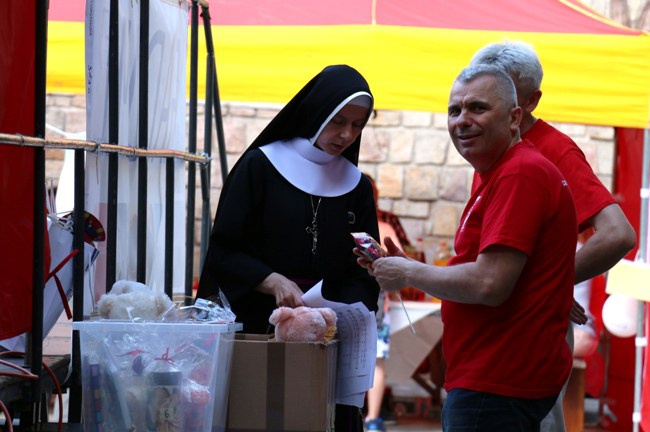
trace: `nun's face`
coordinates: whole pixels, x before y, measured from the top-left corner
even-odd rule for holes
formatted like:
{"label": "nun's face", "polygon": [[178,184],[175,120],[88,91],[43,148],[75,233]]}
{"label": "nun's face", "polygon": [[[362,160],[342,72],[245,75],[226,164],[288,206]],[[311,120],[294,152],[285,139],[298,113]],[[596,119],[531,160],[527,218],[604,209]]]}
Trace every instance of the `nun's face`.
{"label": "nun's face", "polygon": [[325,152],[331,155],[339,155],[349,147],[358,137],[365,125],[368,117],[368,108],[356,105],[348,104],[341,109],[329,122],[323,129],[316,142],[316,146]]}

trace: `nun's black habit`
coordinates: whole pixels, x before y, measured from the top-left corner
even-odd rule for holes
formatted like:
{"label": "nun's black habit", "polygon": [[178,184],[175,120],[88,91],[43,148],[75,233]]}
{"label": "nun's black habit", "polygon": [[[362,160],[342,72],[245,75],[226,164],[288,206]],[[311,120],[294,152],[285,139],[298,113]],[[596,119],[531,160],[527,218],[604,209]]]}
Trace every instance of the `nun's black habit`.
{"label": "nun's black habit", "polygon": [[[378,233],[376,211],[371,184],[357,167],[361,136],[339,156],[333,157],[312,146],[325,124],[352,97],[366,94],[370,113],[372,109],[371,94],[366,80],[353,68],[344,65],[328,66],[304,86],[258,136],[238,161],[228,176],[221,193],[209,246],[196,297],[207,298],[222,290],[246,333],[266,333],[270,331],[268,319],[276,304],[273,296],[254,290],[273,271],[294,281],[305,291],[318,281],[323,280],[322,296],[330,300],[347,303],[362,302],[371,310],[376,310],[379,290],[375,280],[357,264],[350,232],[366,231],[377,239]],[[313,254],[313,235],[308,232],[315,214],[318,226],[317,246]]]}

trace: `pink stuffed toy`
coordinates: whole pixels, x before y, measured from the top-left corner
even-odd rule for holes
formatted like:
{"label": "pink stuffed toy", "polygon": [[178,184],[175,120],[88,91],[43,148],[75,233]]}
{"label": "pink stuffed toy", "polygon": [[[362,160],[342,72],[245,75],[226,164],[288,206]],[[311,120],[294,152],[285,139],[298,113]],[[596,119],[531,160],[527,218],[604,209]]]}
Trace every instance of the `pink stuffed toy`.
{"label": "pink stuffed toy", "polygon": [[301,306],[296,308],[284,307],[280,307],[274,310],[268,321],[275,326],[275,337],[276,341],[287,342],[328,342],[332,340],[336,332],[336,323],[337,317],[335,312],[329,308],[313,308]]}

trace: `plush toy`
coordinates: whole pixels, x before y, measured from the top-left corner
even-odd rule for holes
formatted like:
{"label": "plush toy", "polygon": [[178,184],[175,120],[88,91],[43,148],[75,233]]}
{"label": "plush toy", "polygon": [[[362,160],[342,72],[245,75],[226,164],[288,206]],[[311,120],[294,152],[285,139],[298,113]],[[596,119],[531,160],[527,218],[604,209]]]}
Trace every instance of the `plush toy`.
{"label": "plush toy", "polygon": [[337,317],[335,312],[329,308],[313,308],[301,306],[296,308],[280,307],[274,310],[268,321],[275,326],[275,338],[278,341],[291,342],[328,342],[332,340],[336,332],[336,325]]}
{"label": "plush toy", "polygon": [[152,320],[157,320],[166,312],[173,309],[174,305],[171,299],[163,292],[153,290],[141,283],[133,281],[122,280],[115,282],[110,292],[102,295],[98,303],[98,311],[101,318],[114,319],[131,320],[135,319]]}

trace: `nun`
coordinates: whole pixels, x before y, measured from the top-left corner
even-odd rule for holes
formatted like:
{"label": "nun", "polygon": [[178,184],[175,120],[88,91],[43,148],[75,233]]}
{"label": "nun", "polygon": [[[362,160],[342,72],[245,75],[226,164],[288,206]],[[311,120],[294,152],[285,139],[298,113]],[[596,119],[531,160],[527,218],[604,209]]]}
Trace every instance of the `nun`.
{"label": "nun", "polygon": [[[358,71],[348,65],[333,65],[325,68],[308,82],[271,121],[240,157],[224,182],[196,297],[209,298],[222,290],[246,333],[266,334],[274,332],[268,320],[273,310],[280,306],[295,307],[303,305],[301,295],[322,279],[322,296],[329,300],[351,304],[361,302],[372,311],[377,311],[379,289],[375,280],[357,262],[351,232],[366,232],[375,238],[379,236],[376,210],[371,182],[357,167],[362,133],[373,111],[373,97],[367,82]],[[360,406],[336,405],[336,431],[363,431]]]}

